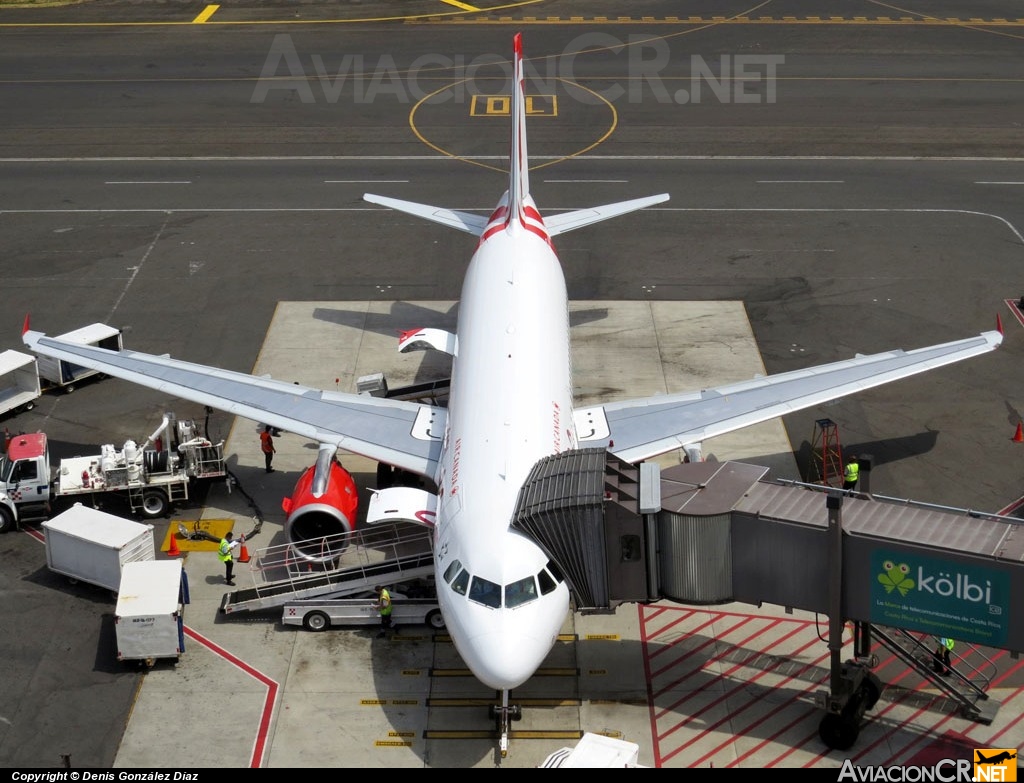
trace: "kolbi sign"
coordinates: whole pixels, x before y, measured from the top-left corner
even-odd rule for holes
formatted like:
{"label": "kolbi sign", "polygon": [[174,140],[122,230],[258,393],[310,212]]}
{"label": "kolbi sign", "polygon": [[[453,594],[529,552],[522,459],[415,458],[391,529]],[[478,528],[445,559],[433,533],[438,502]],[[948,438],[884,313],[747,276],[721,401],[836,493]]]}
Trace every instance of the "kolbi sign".
{"label": "kolbi sign", "polygon": [[921,631],[929,634],[997,647],[1003,646],[1006,640],[1010,613],[1010,577],[1007,573],[934,558],[878,549],[871,554],[871,622]]}

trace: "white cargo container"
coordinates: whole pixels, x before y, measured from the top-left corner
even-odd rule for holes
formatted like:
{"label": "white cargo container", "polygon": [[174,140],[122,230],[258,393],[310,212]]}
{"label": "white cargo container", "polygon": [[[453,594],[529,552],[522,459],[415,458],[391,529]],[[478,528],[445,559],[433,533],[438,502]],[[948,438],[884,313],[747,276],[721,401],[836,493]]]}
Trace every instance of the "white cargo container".
{"label": "white cargo container", "polygon": [[115,617],[118,661],[141,661],[150,667],[159,659],[173,658],[177,662],[184,651],[183,614],[187,596],[187,586],[181,560],[155,560],[126,563],[122,572]]}
{"label": "white cargo container", "polygon": [[0,414],[30,410],[35,406],[35,402],[41,395],[41,389],[36,356],[12,350],[5,350],[0,355]]}
{"label": "white cargo container", "polygon": [[126,564],[139,561],[151,561],[156,559],[153,525],[138,523],[76,503],[72,507],[43,523],[48,567],[55,572],[65,575],[73,582],[82,581],[106,588],[116,594],[120,586],[122,570]]}
{"label": "white cargo container", "polygon": [[[45,387],[60,387],[66,392],[73,391],[76,383],[91,376],[99,375],[99,371],[40,354],[37,358],[39,376]],[[61,335],[57,339],[84,345],[91,345],[119,352],[123,347],[121,330],[101,323],[95,323]]]}

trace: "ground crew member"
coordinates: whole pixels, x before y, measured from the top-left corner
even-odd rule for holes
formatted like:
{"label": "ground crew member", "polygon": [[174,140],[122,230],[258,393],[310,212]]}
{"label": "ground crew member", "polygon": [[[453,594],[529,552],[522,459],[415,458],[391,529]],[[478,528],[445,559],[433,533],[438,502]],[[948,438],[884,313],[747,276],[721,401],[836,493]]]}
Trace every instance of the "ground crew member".
{"label": "ground crew member", "polygon": [[859,477],[859,462],[857,456],[852,456],[845,466],[843,490],[852,490],[856,487]]}
{"label": "ground crew member", "polygon": [[266,473],[273,473],[272,462],[273,456],[276,451],[273,440],[272,433],[272,429],[270,425],[266,425],[260,434],[261,448],[265,458],[265,465]]}
{"label": "ground crew member", "polygon": [[218,550],[218,557],[225,565],[226,570],[225,579],[227,585],[234,586],[233,575],[233,550],[241,543],[238,541],[234,541],[232,532],[228,531],[220,542]]}
{"label": "ground crew member", "polygon": [[374,590],[378,597],[376,605],[380,618],[380,630],[376,638],[385,638],[387,629],[392,628],[392,600],[389,592],[384,586],[376,586]]}
{"label": "ground crew member", "polygon": [[935,652],[935,660],[933,663],[933,671],[944,676],[949,674],[951,666],[951,653],[955,645],[954,639],[944,637],[940,639]]}

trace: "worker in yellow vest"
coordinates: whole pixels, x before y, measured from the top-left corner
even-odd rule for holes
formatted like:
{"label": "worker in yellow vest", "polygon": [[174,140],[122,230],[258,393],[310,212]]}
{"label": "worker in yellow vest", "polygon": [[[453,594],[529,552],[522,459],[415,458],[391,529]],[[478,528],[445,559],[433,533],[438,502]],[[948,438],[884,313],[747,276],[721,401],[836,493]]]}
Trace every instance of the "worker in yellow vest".
{"label": "worker in yellow vest", "polygon": [[851,490],[855,489],[859,478],[859,462],[857,456],[851,456],[845,467],[843,489],[846,490]]}
{"label": "worker in yellow vest", "polygon": [[[233,550],[240,545],[240,541],[233,540],[233,533],[229,530],[219,543],[218,552],[218,557],[225,565],[225,584],[234,586],[233,575]],[[244,542],[244,535],[242,538]]]}
{"label": "worker in yellow vest", "polygon": [[374,589],[378,597],[376,605],[380,618],[380,629],[378,634],[378,638],[384,638],[388,629],[392,627],[392,600],[389,592],[384,586],[376,586]]}
{"label": "worker in yellow vest", "polygon": [[951,654],[955,644],[954,640],[950,638],[944,637],[939,640],[935,653],[935,659],[933,665],[933,671],[943,676],[948,675],[951,667]]}

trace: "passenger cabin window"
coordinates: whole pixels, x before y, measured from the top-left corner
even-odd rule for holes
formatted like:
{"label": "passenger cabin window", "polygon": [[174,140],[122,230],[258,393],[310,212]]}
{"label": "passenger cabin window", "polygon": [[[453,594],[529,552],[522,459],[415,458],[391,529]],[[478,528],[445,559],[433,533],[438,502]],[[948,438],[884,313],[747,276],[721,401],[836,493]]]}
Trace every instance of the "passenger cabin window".
{"label": "passenger cabin window", "polygon": [[499,608],[501,604],[501,587],[497,584],[488,580],[478,577],[473,577],[468,596],[471,600],[492,608]]}
{"label": "passenger cabin window", "polygon": [[508,584],[505,588],[505,606],[508,608],[514,608],[534,600],[538,597],[536,581],[532,576]]}

